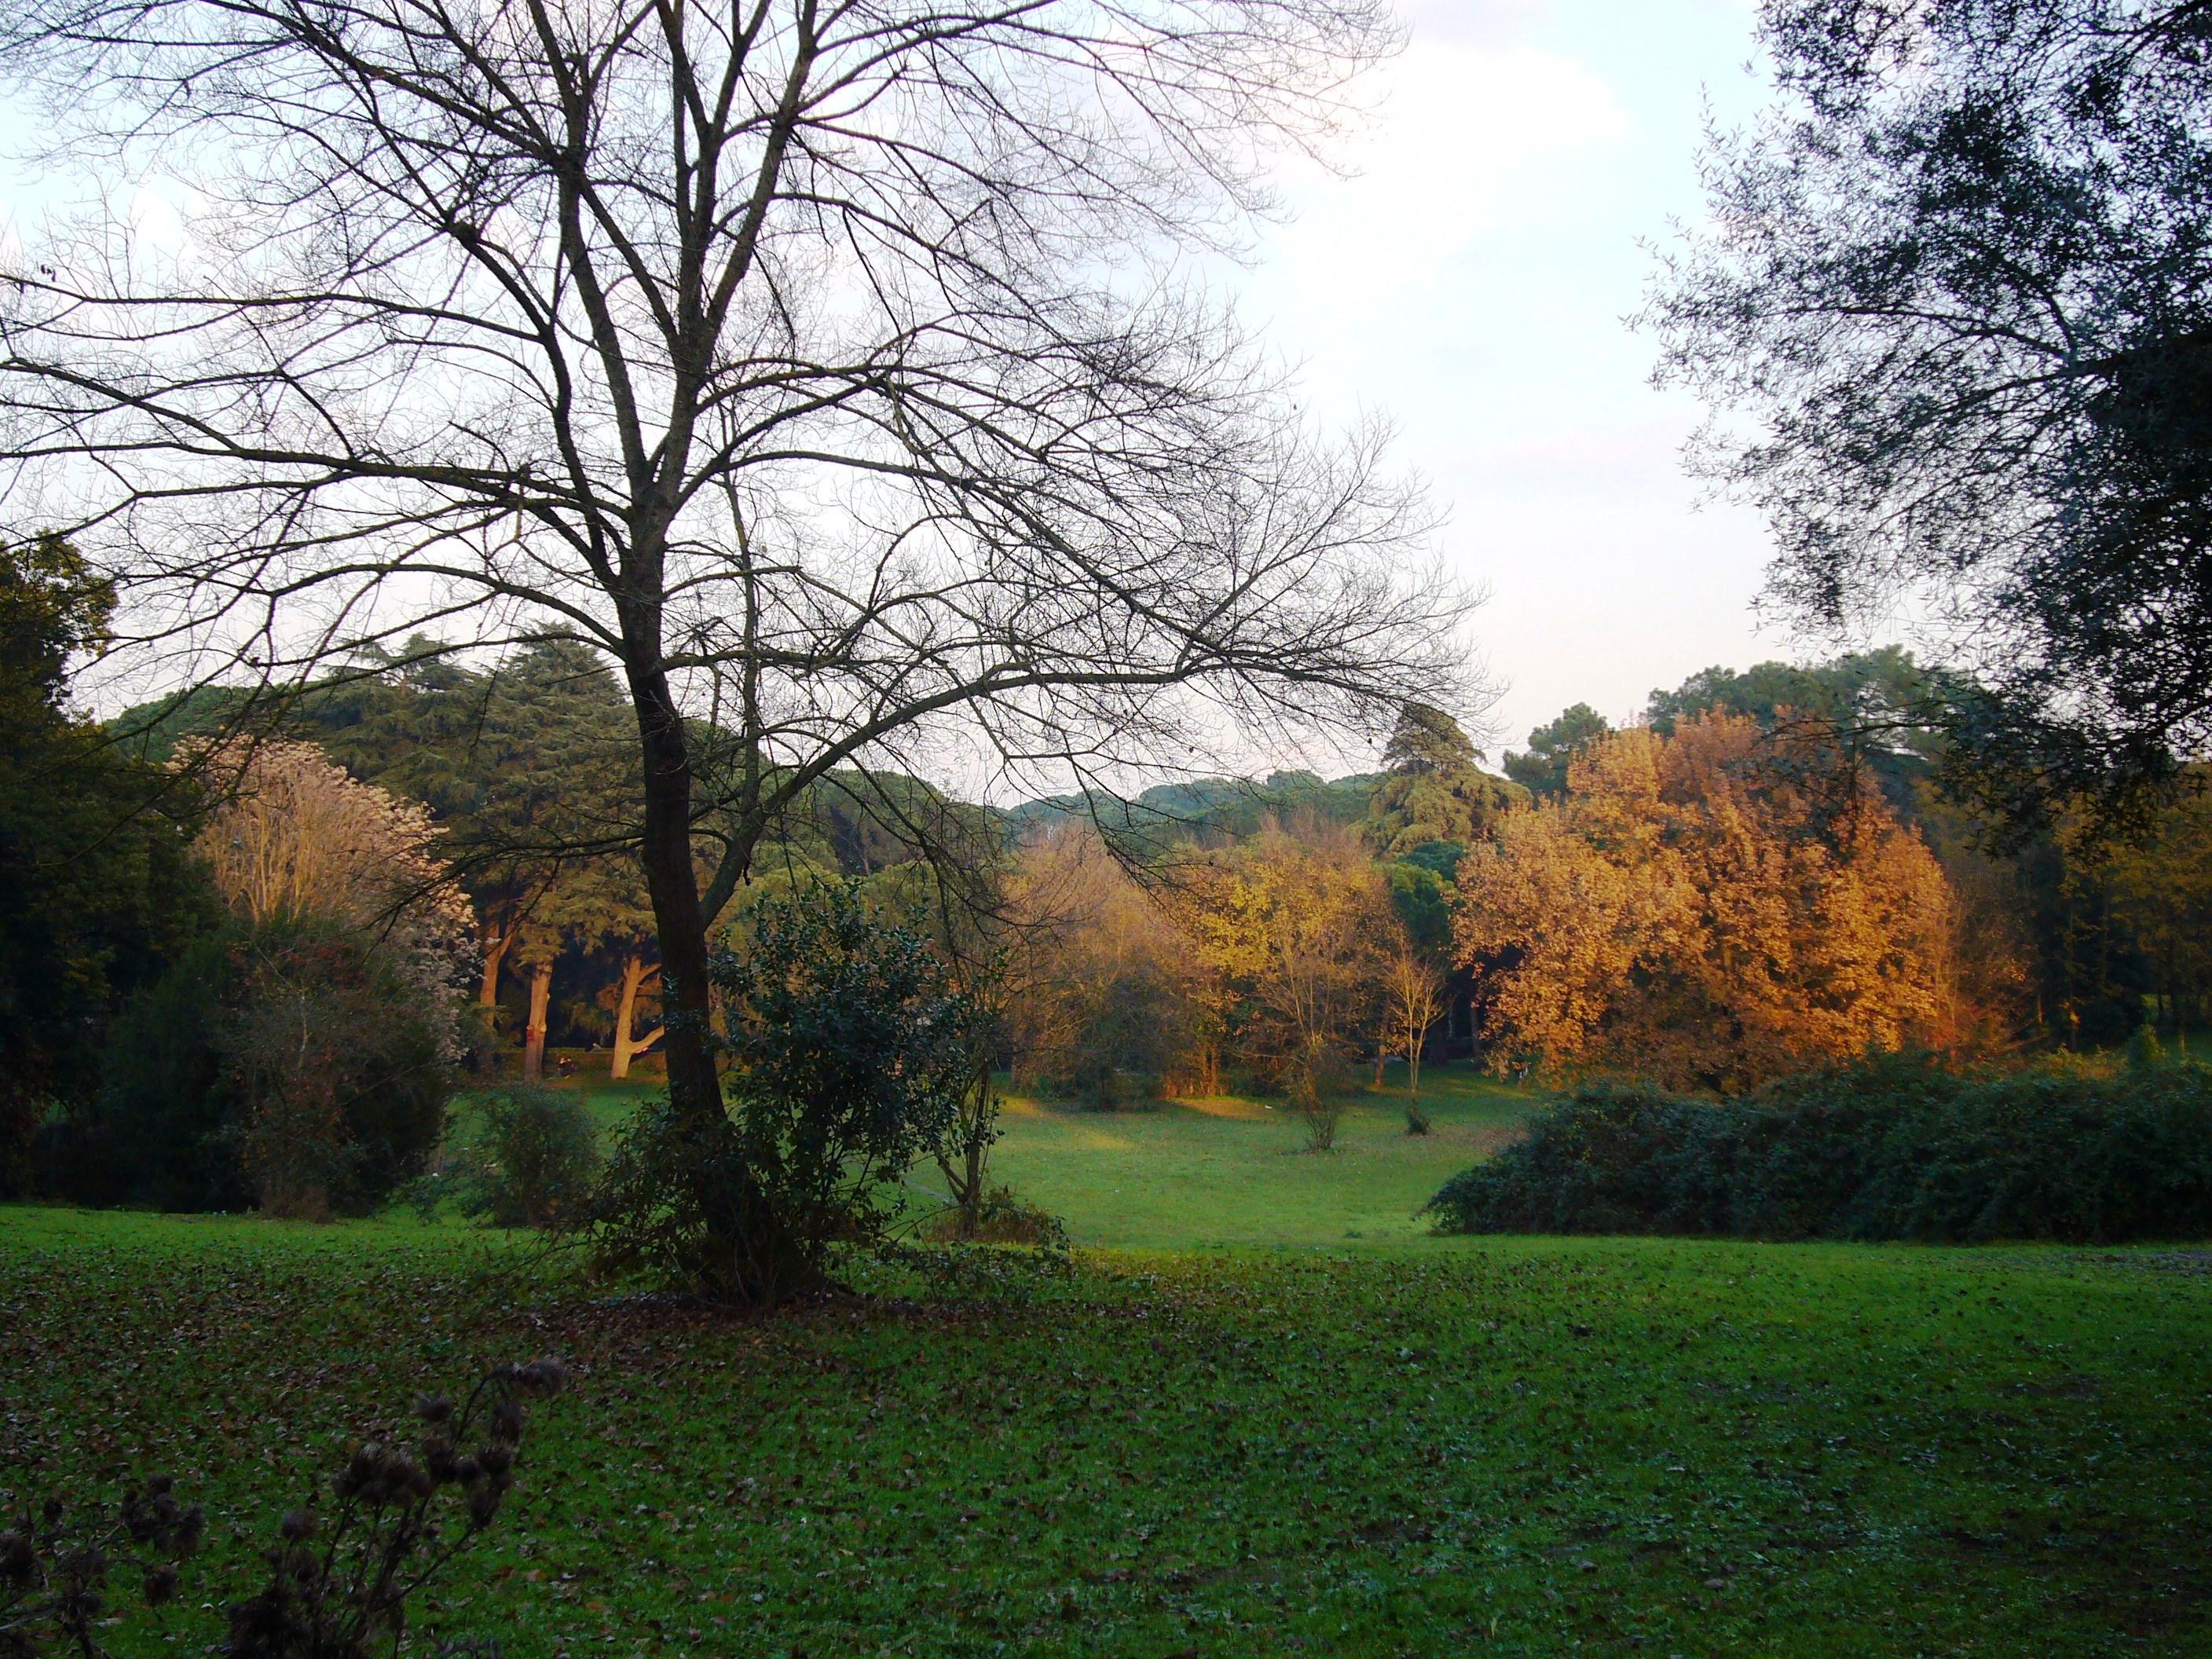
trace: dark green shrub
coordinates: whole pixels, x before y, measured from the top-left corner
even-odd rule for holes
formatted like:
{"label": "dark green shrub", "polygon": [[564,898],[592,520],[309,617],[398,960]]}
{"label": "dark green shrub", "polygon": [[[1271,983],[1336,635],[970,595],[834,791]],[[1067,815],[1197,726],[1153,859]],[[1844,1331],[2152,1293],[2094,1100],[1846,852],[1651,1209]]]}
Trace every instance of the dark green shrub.
{"label": "dark green shrub", "polygon": [[593,1205],[594,1254],[602,1272],[665,1282],[742,1304],[770,1304],[821,1285],[833,1246],[880,1243],[902,1201],[898,1182],[920,1160],[959,1156],[963,1103],[974,1091],[978,1033],[988,1029],[988,1012],[980,998],[962,989],[915,926],[887,923],[843,888],[823,886],[760,906],[746,953],[718,956],[710,969],[724,1009],[725,1117],[697,1122],[663,1103],[640,1111],[619,1136]]}
{"label": "dark green shrub", "polygon": [[485,1216],[501,1227],[549,1227],[579,1219],[587,1212],[600,1162],[590,1116],[574,1097],[550,1089],[516,1084],[478,1098],[479,1129],[452,1161],[448,1172],[465,1212]]}
{"label": "dark green shrub", "polygon": [[94,1107],[55,1131],[58,1185],[67,1195],[94,1202],[130,1201],[180,1210],[237,1208],[251,1202],[275,1213],[304,1217],[367,1213],[425,1165],[441,1139],[453,1069],[437,1012],[365,934],[335,923],[283,923],[201,941],[125,1010],[110,1033],[101,1092]]}
{"label": "dark green shrub", "polygon": [[1102,1062],[1082,1066],[1064,1078],[1048,1081],[1046,1091],[1051,1097],[1085,1109],[1103,1112],[1142,1110],[1156,1104],[1162,1097],[1163,1082],[1158,1073],[1126,1070]]}
{"label": "dark green shrub", "polygon": [[432,1009],[365,936],[339,924],[313,922],[264,927],[240,947],[240,989],[225,1022],[222,1041],[228,1078],[243,1108],[237,1123],[240,1159],[259,1207],[271,1213],[310,1219],[371,1213],[397,1187],[424,1168],[442,1137],[453,1074]]}
{"label": "dark green shrub", "polygon": [[98,1097],[90,1109],[53,1121],[45,1159],[50,1188],[83,1203],[102,1204],[133,1201],[167,1210],[233,1210],[250,1207],[253,1197],[239,1158],[236,1131],[242,1110],[222,1048],[226,1009],[237,991],[236,938],[222,933],[196,941],[156,982],[131,999],[108,1031]]}
{"label": "dark green shrub", "polygon": [[0,1199],[48,1187],[41,1176],[82,1167],[82,1151],[51,1128],[77,1129],[98,1089],[109,1024],[127,997],[149,987],[216,914],[218,902],[187,848],[199,796],[191,781],[144,761],[137,747],[76,714],[71,671],[94,655],[108,628],[116,592],[64,538],[51,531],[18,540],[0,534]]}
{"label": "dark green shrub", "polygon": [[1526,1138],[1445,1185],[1428,1206],[1443,1231],[1680,1234],[1764,1238],[1916,1239],[1958,1243],[2000,1238],[2103,1242],[2212,1234],[2212,1073],[2194,1065],[2139,1068],[2110,1078],[2046,1072],[2006,1077],[1959,1077],[1923,1058],[1900,1056],[1802,1074],[1735,1103],[1692,1099],[1644,1087],[1594,1085],[1577,1090],[1533,1121]]}

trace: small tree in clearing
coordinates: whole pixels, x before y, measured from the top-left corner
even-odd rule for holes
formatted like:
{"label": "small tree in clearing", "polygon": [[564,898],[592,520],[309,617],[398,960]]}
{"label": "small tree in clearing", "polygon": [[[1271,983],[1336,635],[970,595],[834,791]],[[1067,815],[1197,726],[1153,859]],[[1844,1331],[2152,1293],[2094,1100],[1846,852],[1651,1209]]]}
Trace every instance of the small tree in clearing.
{"label": "small tree in clearing", "polygon": [[1422,1054],[1428,1034],[1442,1013],[1449,981],[1449,969],[1419,947],[1403,922],[1394,916],[1384,958],[1382,976],[1389,1036],[1404,1054],[1407,1066],[1408,1123],[1413,1133],[1426,1133],[1427,1121],[1418,1110]]}
{"label": "small tree in clearing", "polygon": [[1352,832],[1321,830],[1302,837],[1273,827],[1232,854],[1185,872],[1183,905],[1200,963],[1224,991],[1239,1048],[1284,1089],[1307,1119],[1310,1149],[1323,1152],[1334,1146],[1348,1054],[1371,1034],[1383,959],[1380,945],[1395,922],[1383,879]]}
{"label": "small tree in clearing", "polygon": [[194,843],[244,934],[232,953],[222,1030],[211,1034],[245,1117],[236,1127],[238,1155],[258,1201],[271,1212],[313,1218],[366,1207],[415,1170],[437,1140],[459,1049],[461,990],[477,942],[474,919],[430,848],[435,828],[423,808],[357,781],[309,744],[273,742],[206,749],[185,757],[226,790]]}

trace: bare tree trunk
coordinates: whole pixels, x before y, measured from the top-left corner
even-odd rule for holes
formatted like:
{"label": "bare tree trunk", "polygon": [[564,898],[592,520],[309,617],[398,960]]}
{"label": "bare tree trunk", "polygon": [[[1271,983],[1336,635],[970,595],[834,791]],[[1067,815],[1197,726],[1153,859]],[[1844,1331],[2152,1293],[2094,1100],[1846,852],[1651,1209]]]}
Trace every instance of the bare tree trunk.
{"label": "bare tree trunk", "polygon": [[635,1002],[643,984],[658,969],[649,968],[643,957],[633,953],[625,958],[613,1041],[611,1077],[617,1081],[627,1078],[633,1058],[660,1039],[665,1028],[658,1028],[641,1040],[632,1042]]}
{"label": "bare tree trunk", "polygon": [[483,925],[483,969],[478,998],[479,1006],[489,1009],[497,1006],[501,971],[503,960],[515,937],[514,930],[503,927],[488,919]]}
{"label": "bare tree trunk", "polygon": [[532,965],[529,1006],[526,1030],[522,1075],[526,1080],[534,1082],[542,1079],[553,964],[550,957]]}
{"label": "bare tree trunk", "polygon": [[[669,1108],[683,1139],[695,1191],[703,1203],[704,1237],[692,1271],[707,1293],[747,1302],[773,1302],[797,1287],[811,1270],[811,1264],[737,1149],[735,1129],[727,1115],[712,1035],[706,908],[702,902],[692,853],[693,771],[684,727],[660,661],[658,617],[624,617],[629,680],[637,713],[642,751],[644,810],[639,848],[662,958],[660,991]],[[725,869],[743,860],[726,852]]]}
{"label": "bare tree trunk", "polygon": [[936,1158],[957,1217],[957,1236],[964,1239],[975,1237],[981,1218],[989,1153],[997,1113],[988,1058],[980,1059],[969,1091],[963,1101],[955,1132],[956,1145],[950,1153],[940,1150]]}
{"label": "bare tree trunk", "polygon": [[644,754],[644,804],[641,855],[662,955],[661,990],[670,1103],[679,1120],[719,1143],[727,1133],[719,1070],[709,1039],[710,1008],[706,930],[691,850],[692,767],[683,726],[660,665],[656,622],[649,650],[642,641],[631,640],[630,680]]}

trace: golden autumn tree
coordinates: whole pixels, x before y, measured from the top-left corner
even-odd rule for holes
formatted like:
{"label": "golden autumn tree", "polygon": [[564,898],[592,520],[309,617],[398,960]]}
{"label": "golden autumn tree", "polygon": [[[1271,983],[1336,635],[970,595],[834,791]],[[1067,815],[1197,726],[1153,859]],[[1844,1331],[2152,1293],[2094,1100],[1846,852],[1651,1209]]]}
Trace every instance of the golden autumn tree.
{"label": "golden autumn tree", "polygon": [[221,1013],[209,1030],[185,1038],[204,1044],[222,1110],[221,1145],[265,1212],[306,1219],[368,1212],[428,1158],[440,1135],[459,1044],[457,1017],[474,943],[473,921],[433,848],[436,827],[422,807],[357,781],[310,744],[275,741],[186,749],[179,763],[195,765],[223,792],[193,844],[237,927],[219,975]]}
{"label": "golden autumn tree", "polygon": [[1671,738],[1638,728],[1602,738],[1571,765],[1565,797],[1510,817],[1460,866],[1454,936],[1460,961],[1484,970],[1488,1005],[1504,1039],[1497,1048],[1563,1066],[1595,1066],[1639,1072],[1674,1086],[1739,1089],[1823,1059],[1919,1043],[1954,1047],[1962,1027],[1954,949],[1955,904],[1939,864],[1867,780],[1843,776],[1805,745],[1783,753],[1750,719],[1714,714],[1683,723]]}
{"label": "golden autumn tree", "polygon": [[179,765],[198,766],[220,791],[220,803],[204,821],[192,847],[231,912],[250,928],[313,918],[344,924],[374,936],[381,952],[422,992],[427,1005],[446,1008],[455,962],[472,953],[473,918],[436,849],[437,828],[423,806],[358,781],[311,744],[275,740],[215,748],[190,744],[180,751]]}
{"label": "golden autumn tree", "polygon": [[1332,1145],[1340,1109],[1336,1098],[1348,1062],[1373,1042],[1383,1023],[1389,945],[1396,927],[1384,878],[1351,830],[1320,828],[1296,836],[1272,824],[1251,841],[1212,860],[1193,875],[1183,902],[1197,957],[1224,1009],[1230,1039],[1244,1059],[1286,1091],[1308,1116],[1310,1144],[1323,1151]]}
{"label": "golden autumn tree", "polygon": [[1007,883],[1008,941],[1004,997],[1015,1082],[1111,1108],[1137,1088],[1204,1094],[1218,1090],[1218,1060],[1188,942],[1086,824],[1058,824],[1018,851]]}

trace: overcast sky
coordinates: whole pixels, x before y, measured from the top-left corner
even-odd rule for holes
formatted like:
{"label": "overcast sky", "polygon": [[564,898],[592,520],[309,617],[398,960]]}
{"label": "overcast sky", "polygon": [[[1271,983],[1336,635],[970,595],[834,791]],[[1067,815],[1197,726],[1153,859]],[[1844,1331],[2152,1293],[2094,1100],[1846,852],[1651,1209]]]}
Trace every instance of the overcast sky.
{"label": "overcast sky", "polygon": [[1788,636],[1756,631],[1751,608],[1769,554],[1759,520],[1739,507],[1705,505],[1680,470],[1677,451],[1698,415],[1692,402],[1649,387],[1654,345],[1626,327],[1653,264],[1642,246],[1701,206],[1694,171],[1703,98],[1725,119],[1746,118],[1761,100],[1762,85],[1745,71],[1753,48],[1750,0],[1399,0],[1413,27],[1409,51],[1386,71],[1377,124],[1348,154],[1359,176],[1292,179],[1293,221],[1267,235],[1256,263],[1239,277],[1247,312],[1278,350],[1301,362],[1316,407],[1326,415],[1377,410],[1396,422],[1401,457],[1426,476],[1450,517],[1443,547],[1453,569],[1491,589],[1474,635],[1504,694],[1491,718],[1500,747],[1522,745],[1531,726],[1582,700],[1617,720],[1700,666],[1791,653]]}

